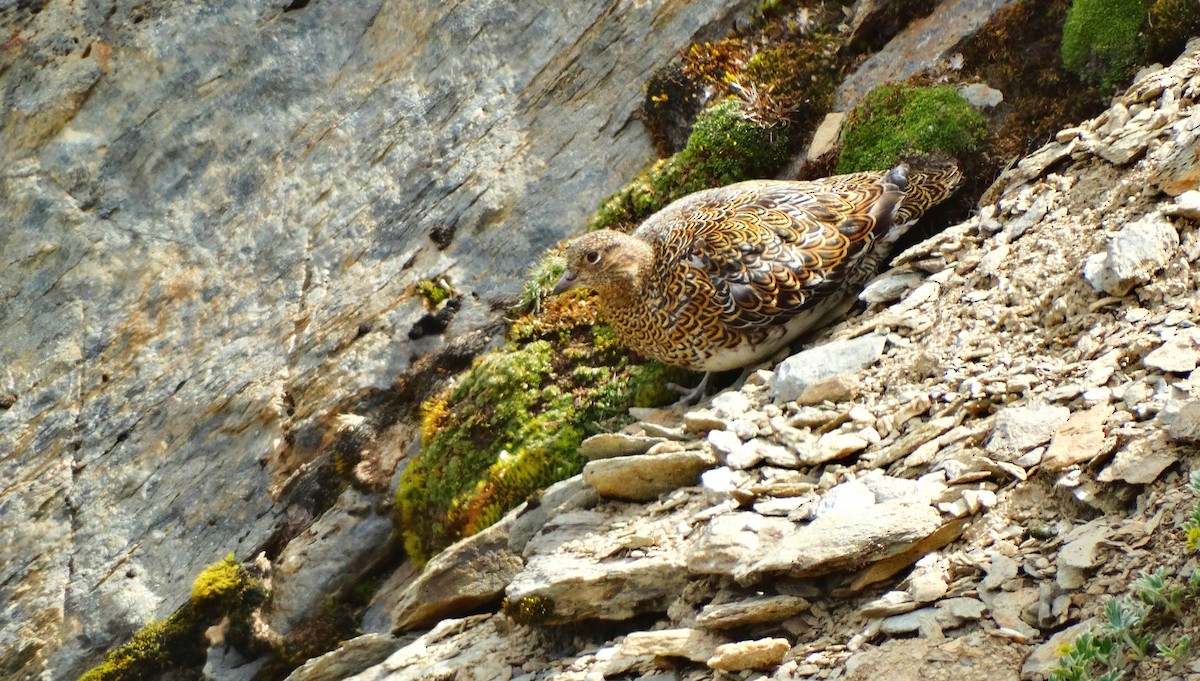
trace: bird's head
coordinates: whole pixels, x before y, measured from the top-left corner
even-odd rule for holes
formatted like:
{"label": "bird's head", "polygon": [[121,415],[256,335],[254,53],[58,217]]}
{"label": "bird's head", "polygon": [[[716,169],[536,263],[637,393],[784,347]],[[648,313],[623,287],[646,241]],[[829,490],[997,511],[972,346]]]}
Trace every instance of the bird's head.
{"label": "bird's head", "polygon": [[632,236],[612,230],[599,230],[580,237],[568,246],[566,271],[553,290],[555,295],[577,287],[588,288],[603,293],[636,285],[641,268],[652,260],[652,248],[645,242]]}

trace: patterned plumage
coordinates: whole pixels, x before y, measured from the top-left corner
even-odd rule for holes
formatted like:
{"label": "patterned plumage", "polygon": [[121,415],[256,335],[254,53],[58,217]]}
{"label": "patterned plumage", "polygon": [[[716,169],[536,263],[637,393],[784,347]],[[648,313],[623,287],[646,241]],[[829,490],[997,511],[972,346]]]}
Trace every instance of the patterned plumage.
{"label": "patterned plumage", "polygon": [[694,370],[719,371],[746,366],[769,357],[801,334],[852,305],[859,290],[872,277],[896,240],[928,209],[948,197],[962,177],[953,166],[913,171],[903,164],[886,172],[865,172],[802,182],[758,180],[697,192],[672,203],[646,220],[632,235],[604,229],[581,236],[567,248],[567,271],[555,289],[555,294],[579,286],[596,291],[601,312],[625,344],[640,355]]}

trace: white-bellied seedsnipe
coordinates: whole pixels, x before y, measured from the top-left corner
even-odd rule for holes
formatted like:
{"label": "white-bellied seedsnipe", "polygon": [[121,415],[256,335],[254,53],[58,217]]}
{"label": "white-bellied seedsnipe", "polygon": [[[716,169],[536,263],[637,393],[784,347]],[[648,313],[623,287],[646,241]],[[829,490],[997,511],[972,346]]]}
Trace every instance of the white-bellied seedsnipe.
{"label": "white-bellied seedsnipe", "polygon": [[[847,311],[897,241],[923,213],[949,196],[962,177],[957,168],[949,165],[917,170],[902,164],[886,172],[865,172],[807,181],[755,180],[697,192],[675,201],[652,216],[631,234],[608,230],[592,231],[568,246],[566,272],[553,291],[559,293],[579,286],[595,290],[602,316],[611,323],[620,339],[637,354],[691,370],[713,372],[748,366],[771,356],[806,331]],[[706,378],[691,399],[701,396],[707,384]]]}

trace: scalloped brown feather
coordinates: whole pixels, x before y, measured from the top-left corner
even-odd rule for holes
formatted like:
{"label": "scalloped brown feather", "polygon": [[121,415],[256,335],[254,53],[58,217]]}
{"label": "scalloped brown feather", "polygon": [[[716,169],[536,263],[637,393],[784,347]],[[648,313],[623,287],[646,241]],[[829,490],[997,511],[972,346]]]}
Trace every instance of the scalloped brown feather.
{"label": "scalloped brown feather", "polygon": [[603,229],[580,237],[568,248],[568,271],[558,290],[581,285],[598,291],[601,310],[623,341],[638,354],[695,370],[723,370],[751,364],[770,355],[825,318],[852,304],[859,289],[871,278],[893,244],[926,210],[947,198],[962,177],[954,166],[915,171],[902,164],[887,172],[856,173],[803,182],[765,180],[751,181],[694,193],[674,202],[649,218],[631,236]]}

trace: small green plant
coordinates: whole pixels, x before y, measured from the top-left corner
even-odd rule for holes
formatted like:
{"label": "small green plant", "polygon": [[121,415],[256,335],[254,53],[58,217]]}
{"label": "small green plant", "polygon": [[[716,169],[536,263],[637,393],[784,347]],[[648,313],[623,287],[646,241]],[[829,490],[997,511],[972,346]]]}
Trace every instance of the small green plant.
{"label": "small green plant", "polygon": [[987,129],[985,119],[952,86],[912,87],[904,85],[883,85],[874,89],[851,112],[841,138],[842,150],[837,169],[840,174],[871,170],[885,170],[910,157],[940,152],[954,157],[975,151],[986,137]]}
{"label": "small green plant", "polygon": [[439,278],[437,279],[422,280],[416,284],[416,292],[424,299],[427,308],[433,309],[452,296],[453,292],[450,286],[443,279]]}
{"label": "small green plant", "polygon": [[1156,646],[1159,653],[1174,665],[1179,665],[1189,659],[1190,645],[1190,637],[1185,635],[1172,646],[1166,645],[1161,643]]}
{"label": "small green plant", "polygon": [[[1175,666],[1189,659],[1191,642],[1189,636],[1183,636],[1173,643],[1153,640],[1167,635],[1171,627],[1182,618],[1190,601],[1200,597],[1200,569],[1194,569],[1186,583],[1181,583],[1162,570],[1141,574],[1131,586],[1136,599],[1125,596],[1110,598],[1105,605],[1102,623],[1061,647],[1057,664],[1049,673],[1050,681],[1114,681],[1122,678],[1130,666],[1139,663],[1154,651]],[[1200,515],[1200,500],[1193,504],[1192,515],[1182,524],[1185,528],[1195,526]],[[1200,471],[1190,474],[1189,485],[1194,494],[1200,497]],[[1189,530],[1188,551],[1197,551],[1192,544]]]}
{"label": "small green plant", "polygon": [[550,293],[565,271],[566,265],[564,254],[559,250],[555,249],[547,252],[530,270],[523,290],[513,311],[518,314],[535,312],[539,310],[543,301]]}
{"label": "small green plant", "polygon": [[1061,52],[1064,67],[1086,82],[1100,85],[1103,90],[1111,92],[1114,86],[1128,77],[1133,67],[1142,57],[1142,42],[1138,35],[1146,16],[1145,0],[1075,0],[1067,14],[1063,29]]}

